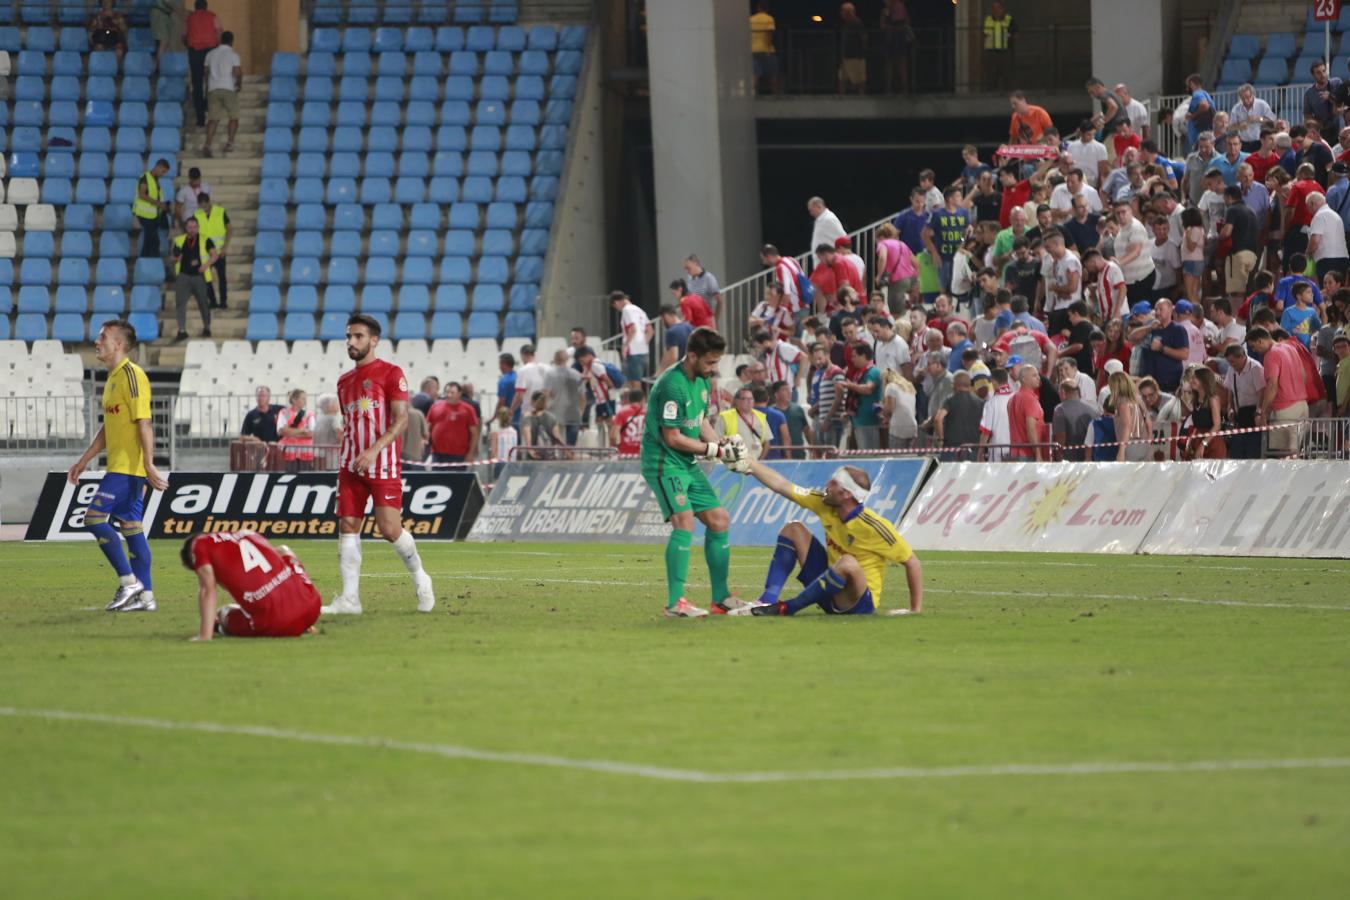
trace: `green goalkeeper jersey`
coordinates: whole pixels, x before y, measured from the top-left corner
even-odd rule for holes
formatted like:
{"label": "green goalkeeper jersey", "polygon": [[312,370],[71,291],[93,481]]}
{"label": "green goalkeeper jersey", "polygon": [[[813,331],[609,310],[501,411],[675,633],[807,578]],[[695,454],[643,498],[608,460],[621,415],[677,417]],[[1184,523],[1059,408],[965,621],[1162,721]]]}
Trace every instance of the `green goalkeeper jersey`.
{"label": "green goalkeeper jersey", "polygon": [[701,428],[708,404],[710,387],[707,379],[702,377],[691,380],[685,373],[684,364],[680,363],[672,367],[660,376],[653,387],[648,400],[640,458],[645,466],[662,463],[666,466],[696,466],[696,456],[670,448],[662,439],[661,429],[672,426],[688,437],[699,440]]}

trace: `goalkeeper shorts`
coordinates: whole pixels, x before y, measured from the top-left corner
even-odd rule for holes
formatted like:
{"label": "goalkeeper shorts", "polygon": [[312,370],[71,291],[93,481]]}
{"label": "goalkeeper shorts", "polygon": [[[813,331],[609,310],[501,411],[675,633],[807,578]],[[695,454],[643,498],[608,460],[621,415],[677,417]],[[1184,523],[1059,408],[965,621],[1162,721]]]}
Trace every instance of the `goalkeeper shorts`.
{"label": "goalkeeper shorts", "polygon": [[684,467],[674,467],[661,463],[654,467],[643,467],[643,476],[655,496],[664,518],[667,522],[674,514],[691,510],[696,514],[722,506],[721,500],[704,472],[696,466]]}

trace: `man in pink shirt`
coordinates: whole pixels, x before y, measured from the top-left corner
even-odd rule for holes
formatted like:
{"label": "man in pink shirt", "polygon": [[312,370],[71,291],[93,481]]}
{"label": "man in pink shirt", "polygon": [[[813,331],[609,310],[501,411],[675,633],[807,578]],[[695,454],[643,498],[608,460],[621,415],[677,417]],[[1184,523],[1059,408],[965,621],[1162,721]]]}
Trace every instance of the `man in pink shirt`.
{"label": "man in pink shirt", "polygon": [[[1276,341],[1270,331],[1260,326],[1249,331],[1247,340],[1250,350],[1261,355],[1267,383],[1260,396],[1256,420],[1257,427],[1307,419],[1309,411],[1305,368],[1296,348],[1284,341]],[[1267,436],[1267,448],[1274,453],[1287,454],[1297,450],[1302,440],[1301,427],[1289,427],[1271,430]]]}
{"label": "man in pink shirt", "polygon": [[[1013,459],[1043,461],[1041,444],[1045,429],[1044,412],[1040,402],[1039,391],[1041,380],[1040,372],[1035,365],[1026,364],[1019,367],[1017,374],[1020,387],[1009,402],[1008,409],[1009,424],[1012,447],[1010,455]],[[1037,446],[1018,446],[1033,444]]]}
{"label": "man in pink shirt", "polygon": [[1195,364],[1204,364],[1208,356],[1202,331],[1193,320],[1194,305],[1185,299],[1177,301],[1174,310],[1174,320],[1186,331],[1189,342],[1189,352],[1186,362],[1186,367]]}

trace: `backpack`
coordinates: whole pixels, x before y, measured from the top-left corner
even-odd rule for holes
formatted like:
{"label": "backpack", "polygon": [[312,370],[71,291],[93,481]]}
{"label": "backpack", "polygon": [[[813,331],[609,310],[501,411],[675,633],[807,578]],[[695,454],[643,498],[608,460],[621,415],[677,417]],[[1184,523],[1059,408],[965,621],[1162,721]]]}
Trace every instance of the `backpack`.
{"label": "backpack", "polygon": [[1043,359],[1039,344],[1030,332],[1014,337],[1010,343],[1008,349],[1009,356],[1015,355],[1020,356],[1024,363],[1033,365],[1040,369]]}
{"label": "backpack", "polygon": [[816,295],[816,288],[807,275],[799,268],[795,276],[796,284],[799,298],[803,307],[809,310],[814,308],[814,302]]}
{"label": "backpack", "polygon": [[611,383],[614,388],[621,388],[624,384],[626,379],[621,370],[617,365],[609,362],[603,362],[608,377]]}

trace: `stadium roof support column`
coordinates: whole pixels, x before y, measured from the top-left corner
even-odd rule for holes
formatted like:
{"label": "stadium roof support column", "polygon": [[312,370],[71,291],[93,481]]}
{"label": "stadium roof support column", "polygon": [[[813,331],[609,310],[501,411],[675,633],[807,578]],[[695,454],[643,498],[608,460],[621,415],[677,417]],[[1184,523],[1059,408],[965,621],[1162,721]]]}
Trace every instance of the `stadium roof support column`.
{"label": "stadium roof support column", "polygon": [[[648,52],[658,253],[662,284],[680,273],[682,258],[692,253],[725,284],[758,270],[761,230],[753,86],[748,17],[745,4],[715,0],[647,0]],[[812,191],[808,183],[784,186],[801,192],[803,205]],[[802,234],[809,233],[803,207]]]}
{"label": "stadium roof support column", "polygon": [[1168,0],[1131,0],[1127,4],[1114,0],[1091,0],[1092,72],[1109,86],[1123,82],[1128,85],[1132,96],[1143,101],[1163,93],[1164,55],[1167,44],[1164,33],[1164,7],[1174,5]]}

